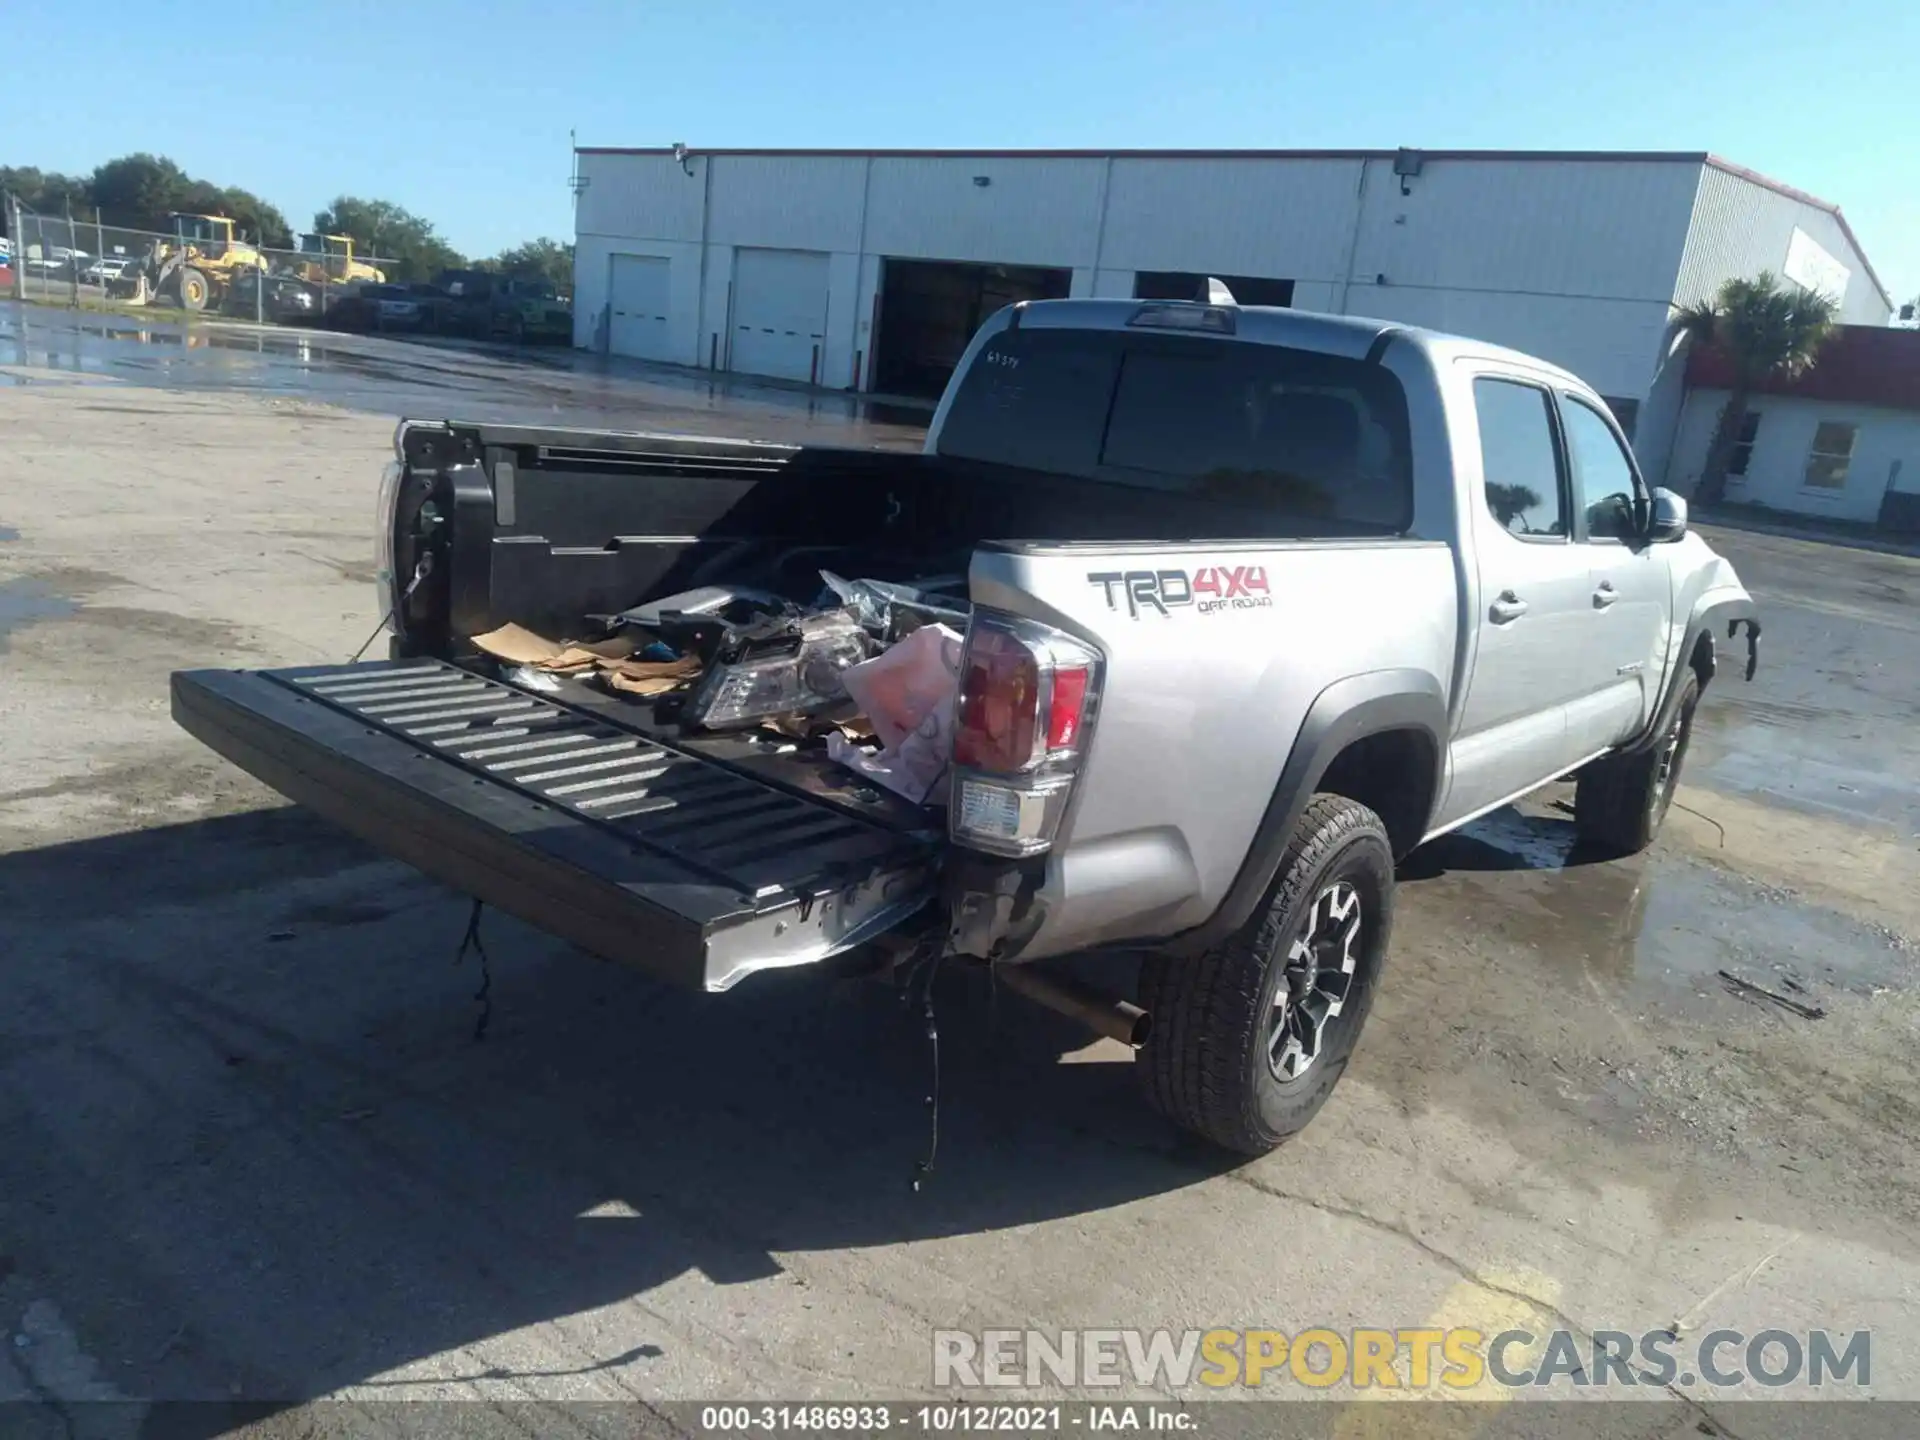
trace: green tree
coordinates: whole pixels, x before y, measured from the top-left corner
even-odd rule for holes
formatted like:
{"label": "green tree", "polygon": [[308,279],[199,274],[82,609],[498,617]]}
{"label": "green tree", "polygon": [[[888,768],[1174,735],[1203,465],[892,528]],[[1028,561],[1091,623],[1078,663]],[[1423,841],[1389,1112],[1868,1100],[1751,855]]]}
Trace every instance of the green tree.
{"label": "green tree", "polygon": [[1709,299],[1681,309],[1675,320],[1676,327],[1696,343],[1715,348],[1725,356],[1733,373],[1729,396],[1718,421],[1696,496],[1702,504],[1713,505],[1724,499],[1728,468],[1753,389],[1769,379],[1796,377],[1811,368],[1836,326],[1837,301],[1823,294],[1780,283],[1773,273],[1764,271],[1752,279],[1730,279]]}
{"label": "green tree", "polygon": [[544,279],[562,293],[571,293],[573,287],[574,247],[547,237],[541,237],[503,251],[483,263],[483,267],[509,276]]}
{"label": "green tree", "polygon": [[349,235],[354,239],[356,254],[376,259],[391,281],[430,281],[439,271],[464,265],[464,258],[437,234],[432,223],[391,202],[342,195],[314,216],[314,229],[320,233]]}
{"label": "green tree", "polygon": [[0,194],[13,193],[27,210],[43,215],[61,216],[70,203],[77,212],[86,210],[91,205],[87,178],[42,171],[34,167],[0,167]]}
{"label": "green tree", "polygon": [[166,215],[180,208],[194,183],[172,160],[142,152],[107,161],[95,169],[89,183],[90,200],[112,224],[150,230],[164,230]]}

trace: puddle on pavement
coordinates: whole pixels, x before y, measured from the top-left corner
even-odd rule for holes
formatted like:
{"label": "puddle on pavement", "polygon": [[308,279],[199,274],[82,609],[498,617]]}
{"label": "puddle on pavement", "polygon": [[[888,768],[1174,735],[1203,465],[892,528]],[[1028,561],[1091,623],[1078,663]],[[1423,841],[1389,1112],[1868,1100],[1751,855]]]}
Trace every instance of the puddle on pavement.
{"label": "puddle on pavement", "polygon": [[79,604],[42,581],[30,578],[0,582],[0,653],[7,649],[10,636],[16,630],[33,623],[64,618],[77,612]]}
{"label": "puddle on pavement", "polygon": [[1416,852],[1404,869],[1410,910],[1433,904],[1451,912],[1445,923],[1466,922],[1492,938],[1536,951],[1552,970],[1626,1000],[1669,1004],[1699,996],[1727,999],[1722,970],[1804,1003],[1819,1004],[1836,990],[1863,997],[1920,984],[1920,947],[1908,937],[1693,858],[1662,850],[1621,860],[1594,859],[1576,845],[1572,820],[1549,799],[1535,811],[1501,810]]}
{"label": "puddle on pavement", "polygon": [[1746,794],[1804,812],[1832,816],[1856,823],[1891,825],[1911,832],[1920,831],[1920,779],[1899,773],[1900,766],[1891,753],[1880,753],[1878,767],[1845,763],[1849,757],[1860,761],[1859,742],[1867,741],[1866,724],[1894,726],[1896,722],[1854,720],[1854,728],[1841,732],[1831,713],[1812,706],[1744,700],[1715,711],[1702,710],[1692,772],[1709,786]]}
{"label": "puddle on pavement", "polygon": [[0,524],[0,542],[16,541],[21,538],[20,531],[16,528]]}
{"label": "puddle on pavement", "polygon": [[[282,393],[380,414],[461,411],[473,418],[515,423],[565,423],[627,430],[684,429],[810,442],[815,431],[831,434],[832,442],[915,449],[934,411],[930,402],[816,390],[762,379],[666,366],[563,347],[532,352],[438,340],[355,335],[293,327],[262,329],[181,324],[164,316],[123,318],[0,305],[0,360],[68,374],[105,375],[173,388]],[[690,413],[723,417],[724,426],[686,422]],[[791,433],[766,434],[767,421]],[[42,377],[15,377],[7,383],[32,383]]]}

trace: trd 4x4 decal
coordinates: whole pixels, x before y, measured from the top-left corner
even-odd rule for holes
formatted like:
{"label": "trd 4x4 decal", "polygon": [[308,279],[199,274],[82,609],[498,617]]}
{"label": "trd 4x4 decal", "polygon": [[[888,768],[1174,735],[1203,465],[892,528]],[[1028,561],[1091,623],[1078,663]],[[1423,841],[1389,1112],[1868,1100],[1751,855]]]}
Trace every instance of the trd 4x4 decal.
{"label": "trd 4x4 decal", "polygon": [[1088,573],[1088,582],[1101,587],[1110,610],[1118,610],[1123,603],[1132,619],[1151,611],[1167,617],[1181,607],[1192,607],[1198,614],[1215,614],[1233,610],[1270,608],[1272,603],[1264,565],[1227,566],[1205,566],[1195,570],[1170,569]]}

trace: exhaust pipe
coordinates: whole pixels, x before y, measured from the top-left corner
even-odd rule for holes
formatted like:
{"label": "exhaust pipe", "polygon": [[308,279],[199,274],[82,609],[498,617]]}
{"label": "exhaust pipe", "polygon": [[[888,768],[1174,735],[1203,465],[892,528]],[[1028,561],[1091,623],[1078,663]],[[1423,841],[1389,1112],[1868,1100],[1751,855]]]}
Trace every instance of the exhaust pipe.
{"label": "exhaust pipe", "polygon": [[1077,1021],[1098,1034],[1135,1048],[1145,1043],[1152,1029],[1151,1015],[1133,1003],[1103,995],[1070,980],[1042,975],[1029,965],[995,966],[994,975],[1010,989],[1043,1006]]}

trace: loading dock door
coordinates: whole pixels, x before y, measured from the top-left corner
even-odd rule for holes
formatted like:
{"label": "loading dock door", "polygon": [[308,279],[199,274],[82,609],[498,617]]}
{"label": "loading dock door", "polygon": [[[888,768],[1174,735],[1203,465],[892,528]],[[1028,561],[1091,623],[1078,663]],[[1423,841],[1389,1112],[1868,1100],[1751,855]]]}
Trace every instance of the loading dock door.
{"label": "loading dock door", "polygon": [[828,304],[828,255],[821,252],[741,248],[735,251],[731,339],[728,368],[738,373],[817,382],[823,362]]}
{"label": "loading dock door", "polygon": [[670,288],[670,260],[660,257],[612,254],[609,287],[609,348],[611,353],[649,360],[671,360],[668,319]]}
{"label": "loading dock door", "polygon": [[884,262],[873,388],[884,393],[938,397],[980,324],[1001,308],[1019,301],[1066,297],[1070,293],[1071,271],[1065,269],[887,258]]}
{"label": "loading dock door", "polygon": [[[1134,298],[1161,300],[1197,300],[1206,298],[1208,275],[1196,272],[1142,272],[1135,274]],[[1240,306],[1292,307],[1294,280],[1218,274],[1211,277],[1221,279]]]}

